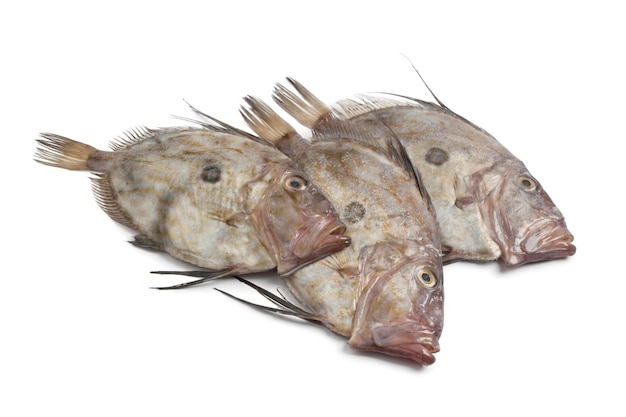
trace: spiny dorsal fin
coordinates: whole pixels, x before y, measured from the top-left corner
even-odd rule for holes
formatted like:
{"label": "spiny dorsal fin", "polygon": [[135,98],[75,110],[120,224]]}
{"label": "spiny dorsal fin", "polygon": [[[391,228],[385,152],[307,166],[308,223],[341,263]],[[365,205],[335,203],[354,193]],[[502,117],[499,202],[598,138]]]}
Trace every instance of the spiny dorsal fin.
{"label": "spiny dorsal fin", "polygon": [[186,101],[184,100],[186,103],[194,113],[202,118],[207,119],[210,123],[198,120],[176,116],[172,116],[178,119],[198,124],[203,127],[209,130],[230,134],[242,136],[267,146],[274,146],[272,143],[260,137],[235,127],[222,121],[199,110]]}
{"label": "spiny dorsal fin", "polygon": [[276,144],[282,139],[296,133],[295,129],[287,122],[283,119],[270,107],[260,99],[251,96],[247,96],[243,98],[249,108],[241,107],[240,112],[245,121],[255,133],[274,144]]}
{"label": "spiny dorsal fin", "polygon": [[[422,102],[418,100],[411,100],[410,98],[401,96],[394,96],[404,98],[407,100],[398,100],[397,98],[381,97],[365,94],[358,94],[354,98],[344,99],[339,101],[333,105],[333,111],[343,119],[350,119],[373,111],[390,108],[404,106],[419,107],[423,108],[425,103],[437,107],[433,103]],[[387,94],[391,96],[392,94]]]}
{"label": "spiny dorsal fin", "polygon": [[138,127],[128,130],[124,132],[119,136],[111,141],[109,145],[113,151],[118,151],[127,149],[131,147],[136,144],[148,139],[153,138],[158,132],[158,130],[148,128],[144,126],[138,126]]}

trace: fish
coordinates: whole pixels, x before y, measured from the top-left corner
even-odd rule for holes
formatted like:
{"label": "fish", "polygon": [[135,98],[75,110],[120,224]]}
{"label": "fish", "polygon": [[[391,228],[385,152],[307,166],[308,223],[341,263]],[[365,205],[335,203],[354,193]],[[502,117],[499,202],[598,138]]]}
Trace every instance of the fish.
{"label": "fish", "polygon": [[406,160],[401,144],[391,143],[387,152],[356,139],[347,140],[339,135],[332,135],[310,142],[298,134],[291,125],[260,99],[249,96],[244,99],[248,105],[240,109],[245,121],[256,134],[273,143],[301,168],[329,199],[337,211],[352,241],[349,247],[307,265],[283,279],[299,306],[256,287],[265,297],[278,304],[279,308],[266,307],[270,311],[295,316],[323,325],[332,331],[348,338],[348,345],[359,351],[375,352],[407,359],[424,366],[434,363],[443,327],[443,274],[441,244],[434,211],[418,174]]}
{"label": "fish", "polygon": [[345,99],[328,106],[292,77],[287,79],[295,92],[279,83],[275,86],[274,97],[279,106],[303,125],[311,129],[313,136],[325,136],[339,131],[346,137],[363,137],[383,147],[391,136],[403,145],[414,168],[422,174],[423,183],[435,208],[442,240],[445,263],[461,260],[482,262],[500,260],[509,267],[571,256],[576,252],[572,234],[568,229],[562,214],[540,183],[529,171],[524,164],[489,133],[451,110],[438,99],[426,84],[436,103],[394,94],[357,95],[354,99]]}
{"label": "fish", "polygon": [[204,269],[180,274],[201,277],[195,281],[165,288],[179,288],[234,274],[246,274],[276,269],[279,274],[289,274],[303,266],[349,245],[351,239],[343,233],[345,229],[332,205],[313,183],[289,159],[270,143],[240,130],[205,124],[199,127],[184,126],[155,129],[141,127],[128,131],[110,143],[111,151],[104,151],[57,134],[41,133],[34,159],[41,164],[64,169],[93,172],[92,186],[98,206],[113,220],[138,232],[131,243],[140,247],[164,251],[176,258]]}

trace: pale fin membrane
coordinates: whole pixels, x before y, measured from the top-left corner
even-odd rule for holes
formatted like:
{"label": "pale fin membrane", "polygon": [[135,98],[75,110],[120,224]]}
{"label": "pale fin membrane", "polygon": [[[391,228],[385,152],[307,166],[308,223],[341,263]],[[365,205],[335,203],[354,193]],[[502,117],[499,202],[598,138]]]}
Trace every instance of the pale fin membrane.
{"label": "pale fin membrane", "polygon": [[283,138],[296,133],[295,129],[264,102],[252,96],[248,96],[243,99],[248,104],[249,108],[241,107],[240,112],[245,121],[255,133],[267,140],[275,144]]}
{"label": "pale fin membrane", "polygon": [[41,145],[36,149],[35,161],[49,166],[72,170],[90,170],[87,162],[91,154],[98,150],[89,145],[58,135],[50,133],[40,133],[41,138],[36,141]]}

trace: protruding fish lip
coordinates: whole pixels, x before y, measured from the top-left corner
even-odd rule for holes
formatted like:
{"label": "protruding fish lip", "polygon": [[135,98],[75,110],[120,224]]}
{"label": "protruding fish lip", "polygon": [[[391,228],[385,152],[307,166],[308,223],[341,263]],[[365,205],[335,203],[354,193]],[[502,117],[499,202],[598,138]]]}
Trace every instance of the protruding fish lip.
{"label": "protruding fish lip", "polygon": [[351,244],[351,238],[344,234],[346,230],[346,226],[340,221],[335,212],[331,212],[323,217],[317,217],[303,226],[299,231],[294,239],[291,252],[294,255],[277,262],[277,271],[280,275],[285,276],[290,274],[307,265],[331,254],[347,247]]}
{"label": "protruding fish lip", "polygon": [[518,253],[507,254],[503,250],[503,259],[507,265],[516,266],[532,262],[537,262],[568,257],[574,255],[576,251],[576,246],[572,243],[574,238],[565,225],[563,221],[547,219],[538,221],[531,225],[521,240]]}
{"label": "protruding fish lip", "polygon": [[360,350],[373,351],[382,353],[411,360],[422,366],[427,366],[433,364],[436,359],[434,354],[440,351],[439,343],[437,338],[431,331],[417,332],[405,332],[399,333],[389,332],[388,329],[382,333],[389,333],[392,335],[381,340],[375,328],[372,334],[372,339],[365,338],[358,334],[353,334],[348,343],[353,347]]}

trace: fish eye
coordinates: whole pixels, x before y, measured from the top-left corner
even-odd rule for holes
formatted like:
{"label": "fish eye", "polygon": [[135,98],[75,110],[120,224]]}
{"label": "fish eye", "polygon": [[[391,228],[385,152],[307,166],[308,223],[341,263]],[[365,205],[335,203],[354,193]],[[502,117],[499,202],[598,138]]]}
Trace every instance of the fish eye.
{"label": "fish eye", "polygon": [[436,286],[437,284],[437,279],[435,275],[431,270],[424,268],[425,269],[420,269],[417,274],[419,280],[422,284],[428,288],[432,288]]}
{"label": "fish eye", "polygon": [[302,191],[306,189],[308,185],[308,181],[303,178],[302,177],[293,175],[286,178],[283,183],[286,189],[294,191]]}
{"label": "fish eye", "polygon": [[524,176],[520,176],[518,179],[518,183],[523,190],[527,191],[531,191],[536,190],[537,186],[536,182],[532,179],[528,177]]}

